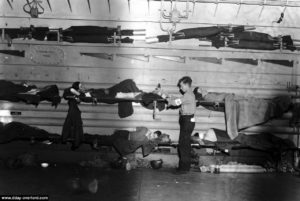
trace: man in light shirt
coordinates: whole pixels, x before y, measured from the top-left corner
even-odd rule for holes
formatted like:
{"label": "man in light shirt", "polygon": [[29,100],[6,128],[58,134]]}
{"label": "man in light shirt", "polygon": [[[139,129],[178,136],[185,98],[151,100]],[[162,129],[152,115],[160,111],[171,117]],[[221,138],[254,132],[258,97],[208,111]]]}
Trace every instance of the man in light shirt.
{"label": "man in light shirt", "polygon": [[184,173],[190,171],[191,157],[191,149],[190,138],[195,126],[195,120],[194,115],[196,111],[196,101],[195,96],[192,89],[192,80],[190,77],[186,76],[181,78],[178,82],[178,86],[183,95],[182,97],[176,98],[173,97],[167,98],[168,104],[175,106],[180,106],[180,110],[179,114],[180,116],[179,121],[180,127],[179,144],[178,148],[179,160],[179,165],[177,170]]}

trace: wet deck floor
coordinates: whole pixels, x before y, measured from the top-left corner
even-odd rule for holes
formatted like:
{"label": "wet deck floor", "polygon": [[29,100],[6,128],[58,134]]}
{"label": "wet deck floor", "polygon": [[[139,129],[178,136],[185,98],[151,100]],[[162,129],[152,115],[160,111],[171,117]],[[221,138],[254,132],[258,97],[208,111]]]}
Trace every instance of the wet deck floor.
{"label": "wet deck floor", "polygon": [[[48,195],[50,201],[95,201],[161,201],[227,201],[300,201],[300,177],[287,174],[213,174],[196,172],[192,172],[182,175],[175,175],[173,170],[167,169],[156,170],[148,169],[140,169],[132,170],[128,172],[124,170],[102,170],[94,168],[84,168],[77,166],[60,166],[44,168],[38,167],[28,167],[14,170],[0,167],[0,194],[19,194]],[[80,178],[84,181],[91,181],[95,177],[98,181],[98,191],[94,194],[87,192],[78,192],[71,189],[70,181],[76,177]]]}

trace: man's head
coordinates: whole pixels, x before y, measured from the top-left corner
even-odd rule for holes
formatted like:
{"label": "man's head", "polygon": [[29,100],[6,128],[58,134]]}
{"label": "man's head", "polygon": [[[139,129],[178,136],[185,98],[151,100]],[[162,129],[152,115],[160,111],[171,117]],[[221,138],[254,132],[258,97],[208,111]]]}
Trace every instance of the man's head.
{"label": "man's head", "polygon": [[83,90],[83,86],[82,83],[77,81],[78,82],[74,82],[72,85],[72,88],[76,89],[75,90],[79,91]]}
{"label": "man's head", "polygon": [[188,76],[185,76],[183,77],[179,80],[177,85],[182,92],[184,93],[188,91],[191,87],[192,83],[192,79]]}
{"label": "man's head", "polygon": [[170,143],[171,141],[170,136],[161,132],[162,131],[157,130],[157,131],[149,133],[149,135],[147,136],[149,140],[155,141],[161,143]]}
{"label": "man's head", "polygon": [[29,85],[28,81],[24,81],[20,83],[22,84],[21,85],[26,87],[30,86]]}
{"label": "man's head", "polygon": [[146,132],[146,137],[150,140],[152,140],[158,138],[158,136],[162,134],[161,133],[159,134],[158,131],[152,132],[152,131],[148,129],[147,134]]}

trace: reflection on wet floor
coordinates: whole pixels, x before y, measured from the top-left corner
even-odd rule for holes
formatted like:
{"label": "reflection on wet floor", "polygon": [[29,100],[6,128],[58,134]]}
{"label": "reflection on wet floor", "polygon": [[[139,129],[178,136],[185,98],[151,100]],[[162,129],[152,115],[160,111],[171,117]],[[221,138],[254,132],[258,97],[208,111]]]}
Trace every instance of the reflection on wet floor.
{"label": "reflection on wet floor", "polygon": [[135,200],[147,201],[170,200],[174,201],[195,200],[215,200],[219,201],[230,200],[234,200],[238,201],[243,200],[255,201],[259,200],[300,201],[300,177],[289,174],[224,174],[216,174],[193,172],[181,175],[176,175],[172,169],[164,169],[156,170],[144,168],[129,171],[123,170],[102,169],[72,165],[58,165],[50,165],[46,168],[40,167],[26,167],[18,169],[8,169],[1,166],[0,177],[0,194],[20,194],[49,195],[49,200],[60,201],[74,200],[75,201],[96,200],[137,201]]}

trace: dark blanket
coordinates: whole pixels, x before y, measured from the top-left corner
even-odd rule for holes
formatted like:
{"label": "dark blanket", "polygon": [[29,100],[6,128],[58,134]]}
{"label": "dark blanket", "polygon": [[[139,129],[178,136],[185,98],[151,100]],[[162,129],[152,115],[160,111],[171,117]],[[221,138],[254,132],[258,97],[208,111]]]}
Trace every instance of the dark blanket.
{"label": "dark blanket", "polygon": [[229,47],[240,49],[248,49],[265,50],[275,50],[280,48],[279,44],[273,43],[264,42],[256,41],[252,41],[240,40],[236,42],[238,43],[233,43],[229,42],[227,43]]}
{"label": "dark blanket", "polygon": [[166,102],[162,102],[162,97],[160,95],[153,93],[143,93],[141,97],[142,100],[141,105],[146,108],[151,110],[154,109],[154,101],[158,101],[156,105],[156,108],[160,111],[164,110],[166,106],[165,107]]}
{"label": "dark blanket", "polygon": [[12,122],[5,125],[1,124],[0,129],[0,142],[1,144],[8,143],[12,141],[21,140],[28,140],[28,141],[33,139],[36,141],[40,141],[49,140],[55,142],[61,141],[60,140],[60,135],[47,132],[47,131],[18,122]]}
{"label": "dark blanket", "polygon": [[32,104],[37,106],[41,101],[48,101],[52,103],[52,106],[56,106],[60,103],[61,99],[59,95],[59,91],[57,86],[55,85],[46,86],[46,87],[40,89],[35,93],[27,93],[31,90],[36,89],[38,88],[34,85],[32,85],[28,86],[20,84],[16,84],[10,81],[2,80],[0,80],[0,100],[5,100],[13,102],[17,102],[21,101],[26,103],[28,104]]}
{"label": "dark blanket", "polygon": [[[188,39],[195,38],[197,39],[202,38],[209,38],[214,37],[222,33],[236,32],[240,32],[245,30],[244,26],[240,26],[229,28],[231,27],[225,26],[214,26],[210,27],[200,27],[184,29],[180,30],[176,32],[172,35],[172,40]],[[168,42],[169,40],[169,35],[161,35],[157,36],[159,42]]]}
{"label": "dark blanket", "polygon": [[123,35],[133,35],[134,30],[119,30],[116,28],[109,27],[91,26],[72,26],[66,29],[62,32],[64,36],[72,36],[76,35],[81,36],[89,36],[93,35],[106,36],[113,36],[115,32],[121,31],[120,32],[120,34]]}
{"label": "dark blanket", "polygon": [[[7,39],[23,38],[27,38],[31,39],[32,38],[36,40],[44,40],[46,36],[49,31],[49,28],[47,27],[37,27],[32,26],[28,27],[12,28],[5,29],[5,33],[6,37],[8,37]],[[2,28],[0,31],[1,35],[2,33]]]}
{"label": "dark blanket", "polygon": [[40,97],[40,101],[47,101],[52,103],[52,106],[58,107],[57,106],[61,101],[61,97],[59,95],[59,90],[57,86],[58,85],[48,85],[50,86],[46,86],[40,89],[38,93],[37,91],[37,95]]}
{"label": "dark blanket", "polygon": [[37,89],[37,87],[33,85],[30,86],[26,86],[21,84],[16,84],[10,81],[2,80],[0,80],[0,99],[2,100],[6,100],[14,102],[16,102],[20,101],[17,96],[20,93],[25,93],[33,89]]}
{"label": "dark blanket", "polygon": [[[123,102],[118,101],[115,97],[116,97],[117,93],[121,92],[125,93],[136,92],[141,92],[134,81],[130,79],[127,79],[109,88],[105,89],[91,89],[90,92],[92,96],[92,97],[97,99],[97,102],[101,102],[109,104],[113,104],[118,103],[118,113],[121,119],[132,115],[134,111],[133,109],[132,102],[128,101],[121,101]],[[81,100],[85,101],[83,100],[88,100],[88,98],[84,99]]]}
{"label": "dark blanket", "polygon": [[[120,35],[133,35],[133,30],[119,30],[116,28],[105,27],[93,26],[72,26],[62,31],[63,40],[69,42],[76,42],[97,43],[113,43],[113,39],[114,33],[116,33]],[[128,37],[124,38],[122,38],[121,40],[117,39],[121,42],[124,43],[131,43],[134,41]]]}
{"label": "dark blanket", "polygon": [[299,127],[300,123],[300,103],[294,103],[292,107],[292,118],[290,120],[290,125],[294,127]]}
{"label": "dark blanket", "polygon": [[[293,44],[293,41],[290,35],[282,36],[281,38],[277,37],[273,37],[270,35],[265,33],[250,31],[245,31],[243,32],[235,32],[232,36],[228,37],[227,45],[230,47],[240,49],[248,49],[267,50],[271,50],[280,49],[280,40],[282,40],[282,44],[284,49],[295,50],[295,48]],[[224,39],[224,37],[214,37],[216,38],[212,38],[213,43],[213,47],[214,46],[218,48],[224,46],[225,46]]]}

